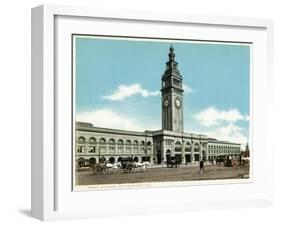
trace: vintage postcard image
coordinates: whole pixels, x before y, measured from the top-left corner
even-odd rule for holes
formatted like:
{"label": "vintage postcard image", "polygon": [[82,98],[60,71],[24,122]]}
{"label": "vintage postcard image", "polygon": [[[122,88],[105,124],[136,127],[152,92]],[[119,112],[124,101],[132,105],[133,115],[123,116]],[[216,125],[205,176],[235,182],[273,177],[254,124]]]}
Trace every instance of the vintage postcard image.
{"label": "vintage postcard image", "polygon": [[72,38],[73,124],[73,190],[107,189],[167,185],[181,183],[210,181],[219,183],[233,181],[237,183],[249,180],[251,176],[251,167],[250,109],[251,43],[236,43],[130,37],[117,37],[73,34]]}

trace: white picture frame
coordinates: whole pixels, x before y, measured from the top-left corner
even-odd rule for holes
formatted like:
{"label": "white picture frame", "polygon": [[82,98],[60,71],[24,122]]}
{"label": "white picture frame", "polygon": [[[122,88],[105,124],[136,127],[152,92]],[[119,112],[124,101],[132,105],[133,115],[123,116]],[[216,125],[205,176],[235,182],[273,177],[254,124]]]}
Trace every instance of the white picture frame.
{"label": "white picture frame", "polygon": [[[42,220],[49,220],[137,214],[156,213],[168,211],[185,211],[193,209],[240,207],[247,207],[263,205],[271,205],[273,200],[273,179],[267,176],[272,170],[273,150],[266,149],[266,135],[270,133],[266,128],[266,121],[267,113],[271,108],[271,93],[273,81],[272,65],[273,59],[273,24],[271,20],[247,18],[189,15],[165,13],[116,11],[64,6],[44,5],[32,9],[32,187],[31,214],[35,217]],[[69,18],[80,21],[65,30],[70,30],[84,23],[87,30],[87,20],[92,21],[97,25],[103,26],[103,21],[119,22],[124,20],[128,24],[140,23],[143,28],[138,31],[145,33],[145,27],[165,25],[182,27],[191,26],[209,30],[205,33],[212,35],[211,40],[231,41],[232,38],[237,41],[246,39],[254,43],[256,48],[264,54],[260,59],[254,58],[253,75],[251,82],[252,90],[251,94],[252,130],[252,147],[255,151],[252,168],[254,177],[253,183],[243,184],[213,185],[204,182],[191,187],[184,186],[165,188],[152,188],[104,191],[80,192],[72,192],[70,183],[61,179],[63,175],[71,174],[68,165],[63,165],[60,159],[63,152],[57,147],[63,147],[64,143],[57,140],[57,131],[61,126],[57,111],[58,107],[56,99],[60,96],[64,96],[64,91],[69,88],[68,84],[61,85],[63,80],[56,76],[58,72],[56,55],[58,51],[60,42],[56,42],[57,35],[66,23],[55,22],[60,18]],[[230,39],[229,29],[240,29],[251,32],[244,36],[240,33]],[[101,200],[113,200],[121,205],[116,209],[108,208]],[[87,205],[81,208],[85,200],[95,200],[97,206]],[[208,190],[215,196],[219,194],[222,196],[216,199],[208,196]],[[163,200],[163,196],[175,197],[175,199]],[[133,34],[136,30],[133,29],[125,32]],[[122,28],[115,32],[121,33],[126,31]],[[138,203],[145,198],[149,199],[144,203]],[[218,29],[218,34],[214,34],[213,28]],[[266,150],[267,155],[263,156],[262,150]],[[196,39],[205,35],[201,32]],[[136,197],[137,202],[133,202],[132,197]],[[190,196],[186,197],[187,192]]]}

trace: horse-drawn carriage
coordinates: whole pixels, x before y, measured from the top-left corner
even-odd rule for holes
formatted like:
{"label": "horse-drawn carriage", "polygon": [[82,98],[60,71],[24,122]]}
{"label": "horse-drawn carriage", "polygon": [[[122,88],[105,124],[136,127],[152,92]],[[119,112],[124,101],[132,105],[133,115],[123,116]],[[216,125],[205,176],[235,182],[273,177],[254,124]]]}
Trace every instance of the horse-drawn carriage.
{"label": "horse-drawn carriage", "polygon": [[133,167],[134,169],[133,158],[131,157],[127,157],[125,158],[121,158],[121,167],[125,173],[129,173],[132,172]]}
{"label": "horse-drawn carriage", "polygon": [[125,157],[125,158],[118,159],[121,161],[117,163],[112,163],[108,162],[104,159],[100,159],[99,163],[93,164],[91,166],[92,172],[95,174],[101,175],[104,174],[114,174],[123,172],[124,173],[128,173],[140,171],[144,172],[147,167],[150,164],[147,162],[141,162],[143,163],[138,162],[134,162],[132,157]]}
{"label": "horse-drawn carriage", "polygon": [[236,168],[238,165],[239,161],[238,157],[234,156],[220,156],[222,157],[218,157],[216,160],[216,163],[217,165],[223,163],[224,166],[227,167],[232,167]]}
{"label": "horse-drawn carriage", "polygon": [[103,175],[104,174],[114,174],[118,173],[121,165],[120,163],[113,163],[113,164],[109,162],[99,162],[101,163],[97,163],[91,166],[91,167],[93,174]]}
{"label": "horse-drawn carriage", "polygon": [[180,160],[174,156],[170,157],[171,156],[167,157],[167,161],[166,162],[167,168],[177,168],[178,166],[179,164],[180,166]]}
{"label": "horse-drawn carriage", "polygon": [[101,158],[99,161],[99,163],[94,163],[90,164],[90,167],[93,173],[96,174],[103,174],[105,173],[107,169],[106,164],[107,163],[105,159]]}
{"label": "horse-drawn carriage", "polygon": [[250,157],[247,157],[241,156],[240,162],[241,166],[246,166],[247,168],[250,164]]}
{"label": "horse-drawn carriage", "polygon": [[223,156],[217,156],[215,159],[216,166],[217,165],[222,165],[220,164],[225,163],[225,157]]}
{"label": "horse-drawn carriage", "polygon": [[234,160],[233,162],[232,159],[229,157],[227,157],[224,161],[224,166],[227,167],[232,167],[233,165]]}

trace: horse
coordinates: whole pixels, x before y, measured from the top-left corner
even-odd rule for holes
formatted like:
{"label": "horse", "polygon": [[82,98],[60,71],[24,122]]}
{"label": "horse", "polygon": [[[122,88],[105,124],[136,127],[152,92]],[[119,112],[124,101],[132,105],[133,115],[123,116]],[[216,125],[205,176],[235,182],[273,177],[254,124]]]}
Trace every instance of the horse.
{"label": "horse", "polygon": [[136,170],[139,171],[144,172],[146,169],[150,164],[149,162],[141,162],[143,163],[138,162],[134,162],[133,164]]}
{"label": "horse", "polygon": [[216,159],[215,162],[216,160],[216,165],[220,165],[220,164],[225,162],[225,159],[220,157],[221,158],[216,158]]}
{"label": "horse", "polygon": [[115,163],[113,164],[108,162],[108,163],[105,164],[106,168],[106,170],[108,173],[115,174],[118,170],[118,169],[121,165],[121,163]]}
{"label": "horse", "polygon": [[245,157],[244,159],[243,157],[244,166],[248,167],[250,164],[250,158],[249,157]]}
{"label": "horse", "polygon": [[94,164],[91,166],[93,174],[98,174],[100,175],[105,173],[107,169],[106,164],[104,163],[96,163],[98,164]]}
{"label": "horse", "polygon": [[150,162],[146,161],[144,161],[143,164],[145,164],[147,167],[151,165]]}

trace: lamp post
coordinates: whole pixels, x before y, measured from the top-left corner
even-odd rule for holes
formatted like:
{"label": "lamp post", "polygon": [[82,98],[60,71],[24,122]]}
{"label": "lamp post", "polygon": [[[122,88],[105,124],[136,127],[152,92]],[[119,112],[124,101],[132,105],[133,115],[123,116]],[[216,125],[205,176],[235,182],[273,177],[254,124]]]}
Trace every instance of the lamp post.
{"label": "lamp post", "polygon": [[193,135],[191,132],[191,163],[193,163],[194,157],[194,153],[193,140]]}
{"label": "lamp post", "polygon": [[98,147],[98,160],[100,164],[100,147]]}
{"label": "lamp post", "polygon": [[145,161],[147,161],[147,131],[145,131],[145,151],[144,149],[145,153],[145,157],[144,155],[145,158]]}

